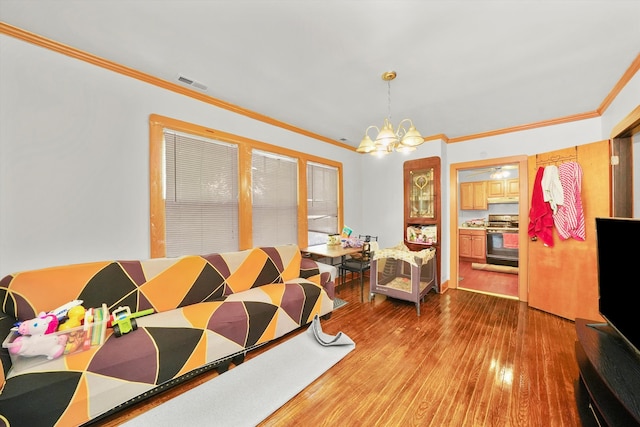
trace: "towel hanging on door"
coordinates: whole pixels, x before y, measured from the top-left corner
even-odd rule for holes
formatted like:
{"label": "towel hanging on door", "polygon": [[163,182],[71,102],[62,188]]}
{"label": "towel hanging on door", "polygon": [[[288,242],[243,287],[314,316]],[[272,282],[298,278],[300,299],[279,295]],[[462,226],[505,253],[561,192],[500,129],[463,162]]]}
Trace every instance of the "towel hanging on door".
{"label": "towel hanging on door", "polygon": [[581,198],[581,190],[582,170],[580,166],[577,162],[567,162],[561,164],[558,168],[559,175],[563,190],[564,200],[563,204],[559,206],[557,211],[553,216],[554,222],[559,235],[561,239],[565,240],[571,237],[577,240],[584,241],[586,237],[584,213]]}
{"label": "towel hanging on door", "polygon": [[541,183],[543,191],[543,197],[545,202],[548,202],[554,214],[557,212],[558,206],[564,204],[564,192],[559,176],[559,170],[557,166],[553,165],[550,165],[545,167]]}
{"label": "towel hanging on door", "polygon": [[530,220],[528,230],[528,234],[531,239],[535,241],[539,237],[546,246],[553,246],[553,227],[554,223],[552,210],[548,203],[544,201],[543,191],[541,183],[544,171],[544,167],[539,167],[536,176],[534,183],[530,210],[529,215]]}

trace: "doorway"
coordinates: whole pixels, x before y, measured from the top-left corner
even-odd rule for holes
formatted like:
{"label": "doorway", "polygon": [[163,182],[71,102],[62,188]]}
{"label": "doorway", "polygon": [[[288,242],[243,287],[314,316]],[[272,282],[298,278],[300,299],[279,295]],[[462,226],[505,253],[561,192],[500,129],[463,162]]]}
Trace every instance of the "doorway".
{"label": "doorway", "polygon": [[[458,271],[458,287],[462,289],[510,298],[518,299],[518,260],[519,254],[518,241],[519,219],[518,211],[519,199],[519,178],[518,163],[462,170],[458,171],[458,180],[461,191],[458,209],[459,244]],[[473,189],[473,202],[469,201],[469,187]]]}
{"label": "doorway", "polygon": [[[527,291],[528,287],[527,274],[528,265],[527,260],[526,230],[528,222],[528,174],[527,155],[452,164],[450,171],[450,225],[451,258],[450,269],[450,287],[482,292],[527,301]],[[486,226],[491,213],[510,214],[516,218],[520,217],[524,220],[517,232],[518,260],[516,269],[511,268],[509,272],[504,271],[510,266],[496,266],[486,263],[486,260],[461,257],[460,252],[461,248],[459,230],[468,223],[472,228],[484,220]],[[460,183],[467,181],[487,181],[496,178],[495,173],[510,168],[518,178],[516,185],[517,202],[495,198],[492,203],[469,210],[461,210],[461,200]],[[502,208],[506,212],[496,212]],[[465,256],[467,248],[462,248]],[[462,244],[466,245],[463,238]],[[513,195],[513,187],[510,194]]]}

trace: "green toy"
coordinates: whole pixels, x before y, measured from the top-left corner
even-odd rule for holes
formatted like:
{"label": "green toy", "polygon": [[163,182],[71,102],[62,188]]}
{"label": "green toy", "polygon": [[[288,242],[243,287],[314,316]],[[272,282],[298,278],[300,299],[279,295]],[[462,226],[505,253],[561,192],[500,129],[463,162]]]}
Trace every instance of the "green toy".
{"label": "green toy", "polygon": [[112,314],[111,326],[116,337],[119,337],[132,331],[137,329],[137,323],[135,319],[136,318],[154,313],[154,309],[149,309],[131,313],[128,306],[127,306],[117,308]]}

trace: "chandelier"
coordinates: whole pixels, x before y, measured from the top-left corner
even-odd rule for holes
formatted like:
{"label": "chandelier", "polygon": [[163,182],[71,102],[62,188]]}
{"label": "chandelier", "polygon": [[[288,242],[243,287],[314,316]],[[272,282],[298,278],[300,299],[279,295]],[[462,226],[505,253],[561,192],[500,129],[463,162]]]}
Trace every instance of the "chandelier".
{"label": "chandelier", "polygon": [[[385,155],[393,151],[404,152],[413,151],[418,146],[424,143],[424,139],[415,127],[410,119],[403,119],[398,125],[397,131],[394,130],[390,120],[391,116],[391,97],[390,82],[397,77],[396,71],[389,71],[382,74],[382,79],[388,83],[388,116],[384,121],[382,129],[374,125],[370,126],[366,129],[365,134],[356,151],[362,153],[368,153],[376,155]],[[370,129],[375,129],[377,133],[376,139],[372,140],[369,134]]]}

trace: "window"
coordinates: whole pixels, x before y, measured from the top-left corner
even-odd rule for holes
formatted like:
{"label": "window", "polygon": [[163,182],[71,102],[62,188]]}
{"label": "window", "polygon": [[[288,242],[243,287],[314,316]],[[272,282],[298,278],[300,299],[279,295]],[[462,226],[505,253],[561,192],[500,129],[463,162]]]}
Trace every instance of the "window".
{"label": "window", "polygon": [[203,254],[207,253],[238,250],[238,153],[237,146],[216,141],[164,130],[165,148],[165,181],[163,187],[165,191],[166,239],[166,256],[170,257],[193,253]]}
{"label": "window", "polygon": [[298,167],[297,160],[289,157],[281,156],[257,150],[252,150],[252,180],[253,242],[254,246],[268,246],[282,244],[297,244],[298,190]]}
{"label": "window", "polygon": [[338,169],[334,167],[316,163],[310,162],[307,165],[307,207],[308,229],[308,239],[309,245],[326,243],[328,234],[338,234]]}
{"label": "window", "polygon": [[[193,124],[153,114],[150,118],[150,250],[152,258],[242,250],[257,246],[297,243],[301,247],[326,242],[326,234],[336,232],[341,227],[342,167],[341,163]],[[324,236],[322,240],[312,241],[315,234]],[[319,216],[327,217],[318,221],[309,221]]]}

